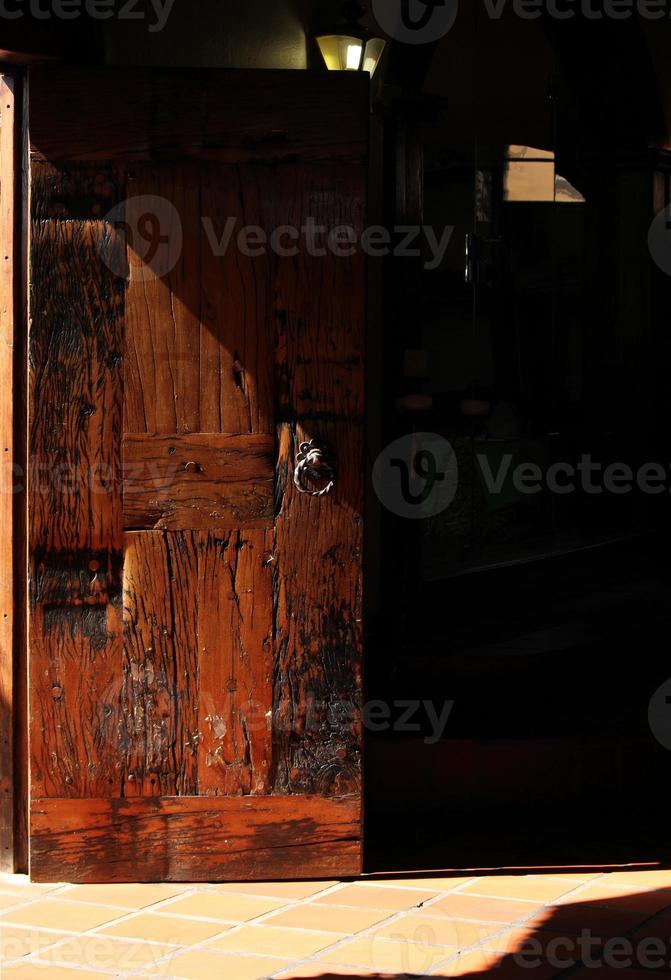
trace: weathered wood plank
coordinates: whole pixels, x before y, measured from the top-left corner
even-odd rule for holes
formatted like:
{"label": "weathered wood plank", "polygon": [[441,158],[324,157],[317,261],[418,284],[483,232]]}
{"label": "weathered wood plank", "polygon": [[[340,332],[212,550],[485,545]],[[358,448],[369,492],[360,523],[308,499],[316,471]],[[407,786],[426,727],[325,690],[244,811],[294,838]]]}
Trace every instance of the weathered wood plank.
{"label": "weathered wood plank", "polygon": [[31,614],[32,667],[30,693],[31,733],[31,794],[82,798],[120,795],[122,783],[119,761],[119,705],[121,685],[119,666],[122,654],[121,635],[121,613],[116,600],[108,605],[36,605]]}
{"label": "weathered wood plank", "polygon": [[30,517],[31,778],[33,795],[88,797],[119,794],[121,786],[118,738],[118,715],[122,680],[118,667],[121,655],[121,508],[120,501],[121,353],[124,283],[100,260],[101,252],[114,247],[101,214],[101,201],[112,201],[123,192],[106,171],[84,168],[77,175],[56,173],[53,168],[34,165],[32,178],[31,305],[29,404],[29,440],[31,459],[28,490]]}
{"label": "weathered wood plank", "polygon": [[31,875],[35,881],[65,880],[75,882],[255,880],[278,878],[316,878],[359,873],[360,836],[359,804],[356,799],[323,799],[311,797],[254,797],[238,798],[138,798],[123,800],[33,800],[31,815],[32,838]]}
{"label": "weathered wood plank", "polygon": [[[17,537],[14,543],[14,627],[16,668],[14,674],[13,709],[14,717],[14,783],[15,805],[14,844],[14,871],[26,874],[29,863],[29,779],[28,680],[27,581],[27,486],[24,478],[21,492],[15,495],[15,525]],[[18,215],[15,225],[14,253],[16,301],[14,323],[14,347],[15,363],[13,396],[15,441],[14,460],[20,472],[27,473],[27,347],[28,325],[28,258],[30,215],[29,211],[30,185],[28,121],[28,79],[24,76],[18,81],[21,99],[15,99],[15,108],[20,118],[20,133],[17,150],[17,174],[15,185]]]}
{"label": "weathered wood plank", "polygon": [[211,534],[200,534],[200,562],[198,596],[199,620],[199,710],[198,786],[200,794],[230,796],[268,793],[270,786],[272,755],[273,610],[272,591],[273,530],[231,532],[226,538]]}
{"label": "weathered wood plank", "polygon": [[271,264],[270,245],[247,245],[247,238],[237,239],[244,229],[262,229],[269,239],[271,233],[273,174],[267,166],[227,167],[208,165],[202,169],[202,247],[201,420],[203,431],[231,433],[272,433],[274,405],[273,384],[273,326],[271,312]]}
{"label": "weathered wood plank", "polygon": [[273,517],[274,438],[270,436],[230,436],[209,433],[185,436],[161,436],[125,435],[123,442],[123,495],[124,525],[129,529],[163,528],[172,530],[237,528],[249,525],[271,526]]}
{"label": "weathered wood plank", "polygon": [[196,165],[164,164],[150,167],[141,164],[128,172],[128,196],[123,209],[121,235],[128,244],[128,281],[125,330],[126,360],[124,403],[124,432],[187,433],[200,431],[200,361],[199,338],[200,309],[200,168]]}
{"label": "weathered wood plank", "polygon": [[121,796],[170,796],[197,794],[198,678],[197,542],[191,533],[146,533],[129,533],[124,536],[124,659],[123,663],[124,685],[122,700],[124,773]]}
{"label": "weathered wood plank", "polygon": [[[32,235],[32,323],[30,349],[30,430],[31,460],[29,503],[31,509],[30,536],[32,550],[65,551],[120,549],[121,508],[120,491],[121,365],[120,343],[123,312],[123,290],[114,276],[98,259],[107,231],[101,222],[64,221],[35,222]],[[33,180],[33,198],[37,198],[42,189],[38,180]]]}
{"label": "weathered wood plank", "polygon": [[14,518],[15,488],[14,427],[15,271],[14,256],[16,181],[15,85],[12,76],[1,75],[0,80],[0,440],[0,579],[0,871],[10,872],[14,871],[14,677],[15,634],[14,611],[14,550],[16,543]]}
{"label": "weathered wood plank", "polygon": [[[275,591],[276,638],[274,790],[281,793],[360,794],[362,725],[361,708],[362,609],[361,576],[363,492],[363,371],[365,260],[359,250],[349,257],[337,256],[327,249],[322,256],[311,255],[304,246],[296,259],[279,259],[276,290],[277,344],[277,380],[280,424],[277,481]],[[300,225],[307,215],[328,228],[346,224],[361,234],[364,218],[366,176],[363,167],[327,164],[278,167],[278,223]],[[298,494],[292,484],[294,458],[301,440],[324,439],[334,450],[337,472],[337,484],[330,496],[317,499]]]}
{"label": "weathered wood plank", "polygon": [[176,159],[218,156],[230,162],[255,159],[281,159],[320,153],[330,158],[341,153],[360,158],[365,157],[368,128],[368,78],[355,74],[295,71],[241,71],[160,69],[68,68],[35,69],[31,110],[31,138],[36,155],[53,161],[156,159],[161,156]]}

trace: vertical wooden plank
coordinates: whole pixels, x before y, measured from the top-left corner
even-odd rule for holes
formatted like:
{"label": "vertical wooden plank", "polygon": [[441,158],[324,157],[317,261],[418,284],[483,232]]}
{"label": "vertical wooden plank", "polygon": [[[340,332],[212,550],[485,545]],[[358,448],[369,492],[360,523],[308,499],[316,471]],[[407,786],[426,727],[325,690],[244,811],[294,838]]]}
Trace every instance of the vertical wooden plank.
{"label": "vertical wooden plank", "polygon": [[32,174],[31,306],[29,402],[30,610],[31,795],[35,796],[84,797],[119,794],[121,777],[119,755],[121,554],[122,542],[120,494],[121,362],[124,280],[112,269],[125,260],[121,253],[110,266],[100,259],[115,246],[103,216],[124,192],[114,173],[101,166],[59,170],[35,163]]}
{"label": "vertical wooden plank", "polygon": [[15,209],[15,82],[11,76],[1,75],[0,80],[0,871],[14,871],[14,682],[14,533],[14,420],[15,269],[14,265]]}
{"label": "vertical wooden plank", "polygon": [[[324,254],[316,255],[303,245],[299,257],[278,260],[276,295],[279,432],[275,565],[276,659],[274,701],[274,792],[356,795],[361,792],[362,521],[363,501],[363,361],[365,302],[365,259],[358,246],[349,257],[332,253],[323,237],[317,244]],[[328,230],[344,225],[354,229],[360,241],[364,220],[366,178],[364,166],[323,163],[278,167],[278,223],[302,227],[308,218]],[[314,438],[328,441],[335,455],[338,481],[332,494],[321,499],[298,494],[291,480],[298,443]]]}
{"label": "vertical wooden plank", "polygon": [[201,339],[201,427],[206,432],[269,434],[273,432],[273,345],[271,311],[269,307],[271,262],[270,245],[261,243],[264,235],[271,235],[271,199],[273,180],[271,169],[263,165],[227,166],[208,164],[202,168],[202,316]]}
{"label": "vertical wooden plank", "polygon": [[123,701],[125,773],[122,796],[164,796],[197,795],[198,691],[197,542],[192,532],[130,532],[125,535],[124,588],[124,686]]}
{"label": "vertical wooden plank", "polygon": [[45,652],[38,674],[34,657],[31,692],[31,715],[33,720],[32,753],[32,795],[43,797],[95,798],[118,795],[120,784],[118,717],[121,619],[116,602],[108,606],[90,606],[85,604],[51,608],[39,603],[33,611],[31,635],[34,650],[41,646]]}
{"label": "vertical wooden plank", "polygon": [[200,168],[196,164],[151,166],[141,165],[129,171],[128,194],[123,217],[129,257],[129,279],[126,306],[126,357],[124,411],[124,431],[171,434],[201,432],[200,423]]}
{"label": "vertical wooden plank", "polygon": [[272,564],[273,530],[232,531],[228,536],[200,533],[199,610],[199,695],[200,729],[198,780],[200,795],[255,795],[269,792],[272,756],[271,715],[273,672],[272,617]]}
{"label": "vertical wooden plank", "polygon": [[[17,539],[14,543],[14,626],[15,660],[13,705],[14,709],[14,871],[26,874],[29,863],[29,832],[28,823],[29,801],[28,661],[27,586],[27,375],[28,297],[28,267],[30,212],[30,174],[28,116],[28,78],[25,74],[20,80],[20,131],[15,198],[20,211],[15,222],[16,236],[14,253],[16,257],[15,291],[17,296],[17,307],[15,311],[14,349],[15,357],[14,382],[14,464],[23,475],[20,492],[16,494],[14,514]],[[14,102],[19,120],[19,99]]]}

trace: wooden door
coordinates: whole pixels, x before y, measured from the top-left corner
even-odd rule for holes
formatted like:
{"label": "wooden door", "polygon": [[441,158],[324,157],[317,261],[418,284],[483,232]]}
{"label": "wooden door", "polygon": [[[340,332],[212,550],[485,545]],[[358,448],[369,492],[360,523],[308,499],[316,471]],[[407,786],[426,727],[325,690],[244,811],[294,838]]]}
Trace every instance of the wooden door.
{"label": "wooden door", "polygon": [[[300,230],[307,226],[364,228],[368,87],[360,78],[307,73],[50,69],[33,74],[30,95],[31,182],[29,442],[31,803],[30,866],[34,880],[104,881],[252,879],[357,874],[361,865],[361,603],[363,363],[365,264],[360,249],[325,248]],[[311,438],[327,442],[335,461],[336,485],[327,497],[302,495],[292,481],[298,446]],[[222,239],[234,219],[236,228],[226,249]]]}

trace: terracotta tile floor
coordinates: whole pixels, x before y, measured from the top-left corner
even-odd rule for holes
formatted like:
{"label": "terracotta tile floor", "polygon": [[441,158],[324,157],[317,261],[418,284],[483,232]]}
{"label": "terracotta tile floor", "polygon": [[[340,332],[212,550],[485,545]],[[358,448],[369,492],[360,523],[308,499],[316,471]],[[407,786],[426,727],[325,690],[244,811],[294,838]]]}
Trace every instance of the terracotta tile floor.
{"label": "terracotta tile floor", "polygon": [[629,980],[649,980],[654,974],[671,978],[671,871],[637,869],[501,874],[472,872],[365,877],[355,882],[339,881],[205,885],[32,885],[23,876],[0,876],[0,973],[3,980],[80,980],[115,977],[180,978],[198,980],[256,980],[262,978],[396,977],[423,976],[545,980],[552,977],[625,977]]}

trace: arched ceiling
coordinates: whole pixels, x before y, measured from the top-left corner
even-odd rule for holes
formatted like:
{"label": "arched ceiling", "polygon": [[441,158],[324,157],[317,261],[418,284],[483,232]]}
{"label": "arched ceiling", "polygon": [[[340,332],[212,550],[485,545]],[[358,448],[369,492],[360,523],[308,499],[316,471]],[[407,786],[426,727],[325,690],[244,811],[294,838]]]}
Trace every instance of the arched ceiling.
{"label": "arched ceiling", "polygon": [[649,145],[668,146],[671,129],[671,21],[633,19],[625,21],[575,19],[560,22],[547,17],[532,21],[519,18],[509,2],[498,20],[488,17],[480,0],[466,6],[462,4],[454,27],[434,47],[395,45],[389,67],[391,79],[444,102],[443,125],[451,145],[472,146],[476,128],[482,145],[517,143],[550,148],[553,144],[553,94],[559,138],[558,143],[590,151],[643,150]]}

